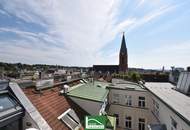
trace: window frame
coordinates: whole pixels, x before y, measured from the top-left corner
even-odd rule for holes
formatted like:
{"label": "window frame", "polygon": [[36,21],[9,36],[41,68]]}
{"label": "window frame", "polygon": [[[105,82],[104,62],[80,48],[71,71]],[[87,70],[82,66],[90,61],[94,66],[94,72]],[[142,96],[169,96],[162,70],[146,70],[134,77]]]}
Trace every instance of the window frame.
{"label": "window frame", "polygon": [[126,116],[125,119],[125,127],[128,129],[132,129],[132,117],[130,116]]}
{"label": "window frame", "polygon": [[157,118],[158,116],[159,118],[159,110],[160,106],[159,108],[159,103],[157,102],[153,99],[153,112]]}
{"label": "window frame", "polygon": [[116,117],[116,126],[119,126],[119,114],[116,114],[115,112],[114,116]]}
{"label": "window frame", "polygon": [[171,119],[171,130],[177,130],[177,124],[178,124],[176,120],[173,119],[175,118],[170,117]]}
{"label": "window frame", "polygon": [[[146,104],[145,102],[146,98],[143,96],[139,96],[138,106],[142,108],[145,108]],[[143,98],[143,99],[142,100],[142,98]]]}
{"label": "window frame", "polygon": [[125,104],[128,106],[132,106],[132,96],[130,95],[125,95],[125,100],[126,100]]}
{"label": "window frame", "polygon": [[113,103],[114,103],[118,104],[120,100],[120,95],[116,93],[113,93]]}
{"label": "window frame", "polygon": [[138,126],[138,130],[145,130],[145,118],[139,118]]}
{"label": "window frame", "polygon": [[75,128],[75,130],[78,126],[80,129],[81,126],[80,121],[78,117],[74,111],[73,109],[69,108],[68,110],[61,114],[61,115],[57,118],[66,124],[69,128],[73,129],[73,125],[72,127],[71,124],[68,124],[70,123],[65,120],[64,121],[64,117],[68,117],[66,118],[68,119],[73,123],[78,124]]}

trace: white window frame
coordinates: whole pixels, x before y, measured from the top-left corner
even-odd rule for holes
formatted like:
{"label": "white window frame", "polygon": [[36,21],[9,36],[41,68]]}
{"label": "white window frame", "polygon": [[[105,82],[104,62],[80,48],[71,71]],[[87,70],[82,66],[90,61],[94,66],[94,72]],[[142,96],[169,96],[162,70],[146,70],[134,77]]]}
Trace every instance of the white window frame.
{"label": "white window frame", "polygon": [[153,98],[153,112],[157,118],[158,116],[159,118],[159,103],[157,103]]}
{"label": "white window frame", "polygon": [[[147,99],[143,96],[139,96],[138,106],[142,108],[145,108],[146,104],[145,100]],[[145,99],[140,99],[142,97]],[[144,104],[144,105],[143,106],[143,104]]]}
{"label": "white window frame", "polygon": [[[139,118],[138,129],[139,130],[145,130],[146,128],[145,127],[145,118]],[[144,120],[144,121],[140,121],[141,119]]]}
{"label": "white window frame", "polygon": [[174,120],[171,116],[171,130],[177,130],[177,124],[178,124],[176,120]]}
{"label": "white window frame", "polygon": [[[81,127],[80,120],[76,114],[73,109],[69,108],[69,109],[59,116],[58,119],[62,121],[72,130],[79,129]],[[72,124],[69,124],[66,120],[65,122],[64,117],[67,117],[70,121],[76,123],[74,124],[78,124],[76,128],[74,128],[70,125]]]}
{"label": "white window frame", "polygon": [[[114,115],[116,118],[116,126],[119,126],[119,114],[115,113]],[[116,117],[116,115],[117,115],[117,116]]]}
{"label": "white window frame", "polygon": [[[132,117],[130,116],[126,116],[125,118],[125,127],[128,129],[132,129]],[[127,127],[126,125],[127,123],[128,125]]]}
{"label": "white window frame", "polygon": [[120,95],[115,93],[113,95],[113,103],[119,103]]}
{"label": "white window frame", "polygon": [[125,95],[126,105],[128,106],[132,106],[132,96],[130,95]]}

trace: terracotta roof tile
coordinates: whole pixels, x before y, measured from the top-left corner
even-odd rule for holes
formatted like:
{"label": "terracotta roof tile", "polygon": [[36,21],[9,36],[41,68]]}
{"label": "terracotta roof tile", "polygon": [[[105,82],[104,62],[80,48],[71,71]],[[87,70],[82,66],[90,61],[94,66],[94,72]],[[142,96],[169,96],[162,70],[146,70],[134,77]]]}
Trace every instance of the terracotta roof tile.
{"label": "terracotta roof tile", "polygon": [[37,109],[53,130],[69,130],[69,129],[64,123],[57,119],[58,116],[65,112],[68,108],[72,108],[76,112],[80,119],[84,119],[84,115],[88,114],[77,105],[69,99],[62,95],[59,95],[59,87],[56,87],[52,89],[42,90],[42,94],[36,93],[34,88],[27,88],[23,89],[24,92],[29,99]]}

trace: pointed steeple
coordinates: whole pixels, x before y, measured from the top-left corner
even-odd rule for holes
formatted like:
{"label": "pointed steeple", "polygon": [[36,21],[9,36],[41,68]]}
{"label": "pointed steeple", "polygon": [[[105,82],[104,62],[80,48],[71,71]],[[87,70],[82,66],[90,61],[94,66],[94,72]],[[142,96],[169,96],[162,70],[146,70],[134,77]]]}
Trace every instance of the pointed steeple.
{"label": "pointed steeple", "polygon": [[122,44],[121,42],[120,54],[122,53],[123,54],[127,54],[127,50],[126,45],[124,32],[123,31]]}
{"label": "pointed steeple", "polygon": [[121,45],[119,57],[119,72],[123,73],[127,72],[128,68],[128,57],[126,45],[124,32],[123,35]]}

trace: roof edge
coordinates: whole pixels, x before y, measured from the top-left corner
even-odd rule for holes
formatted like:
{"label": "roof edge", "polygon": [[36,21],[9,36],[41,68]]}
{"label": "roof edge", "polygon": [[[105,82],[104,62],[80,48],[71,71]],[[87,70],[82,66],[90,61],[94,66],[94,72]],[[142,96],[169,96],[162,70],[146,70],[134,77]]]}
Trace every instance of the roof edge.
{"label": "roof edge", "polygon": [[[172,111],[177,114],[180,118],[190,126],[190,120],[189,120],[177,111],[170,105],[168,104],[162,99],[153,92],[147,87],[144,85],[143,85],[148,91],[156,97],[164,104]],[[168,82],[167,81],[167,83],[168,83]],[[170,84],[171,84],[171,83],[170,82]]]}
{"label": "roof edge", "polygon": [[41,130],[52,130],[52,129],[46,121],[41,115],[35,107],[27,97],[17,83],[11,82],[9,84],[10,88],[21,103],[23,107],[24,107],[26,111],[35,123],[39,128]]}

